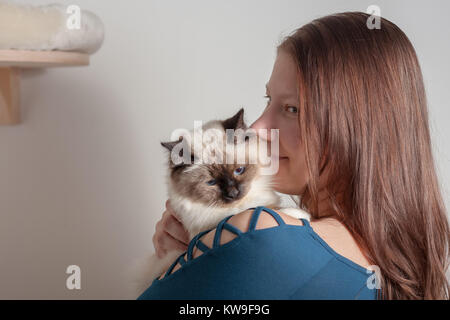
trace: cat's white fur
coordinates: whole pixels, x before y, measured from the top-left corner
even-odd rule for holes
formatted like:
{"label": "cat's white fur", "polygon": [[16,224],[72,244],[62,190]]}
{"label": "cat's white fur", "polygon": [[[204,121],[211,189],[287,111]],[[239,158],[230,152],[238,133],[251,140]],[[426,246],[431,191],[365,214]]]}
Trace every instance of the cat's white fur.
{"label": "cat's white fur", "polygon": [[[272,176],[258,174],[252,182],[249,190],[245,197],[236,202],[232,207],[208,206],[201,203],[196,203],[189,199],[177,193],[173,187],[169,172],[167,176],[168,193],[171,205],[174,210],[181,219],[184,226],[189,233],[190,240],[200,232],[213,228],[225,217],[239,213],[249,208],[260,206],[266,206],[279,207],[280,202],[280,198],[272,188]],[[133,269],[135,274],[135,294],[139,295],[174,262],[174,260],[184,252],[177,250],[170,251],[161,259],[154,254],[135,264]],[[191,130],[191,138],[198,137],[202,142],[201,135],[206,129],[214,128],[223,131],[223,127],[219,121],[210,121],[202,127],[203,132],[200,130]],[[280,208],[282,212],[297,218],[304,218],[309,220],[310,217],[308,213],[298,208]],[[203,142],[203,147],[216,147],[219,140]],[[195,165],[189,167],[184,170],[195,170]]]}

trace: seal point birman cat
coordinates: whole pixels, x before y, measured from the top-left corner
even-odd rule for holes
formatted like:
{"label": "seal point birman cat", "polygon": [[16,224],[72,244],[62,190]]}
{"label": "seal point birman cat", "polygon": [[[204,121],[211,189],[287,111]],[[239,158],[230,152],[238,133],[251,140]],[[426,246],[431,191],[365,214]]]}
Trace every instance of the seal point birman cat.
{"label": "seal point birman cat", "polygon": [[[160,143],[169,152],[167,177],[168,197],[172,207],[188,232],[190,240],[202,231],[212,229],[225,217],[236,214],[250,208],[260,206],[270,207],[274,209],[279,208],[280,198],[273,189],[272,175],[262,174],[259,156],[252,162],[251,153],[258,155],[258,145],[255,139],[250,139],[252,132],[247,127],[243,118],[245,109],[240,109],[234,116],[225,120],[211,120],[199,128],[195,128],[177,140]],[[138,264],[140,269],[135,276],[135,287],[140,294],[172,264],[182,251],[174,250],[169,252],[161,259],[154,254]],[[299,208],[283,208],[283,212],[297,218],[309,218],[309,214]]]}

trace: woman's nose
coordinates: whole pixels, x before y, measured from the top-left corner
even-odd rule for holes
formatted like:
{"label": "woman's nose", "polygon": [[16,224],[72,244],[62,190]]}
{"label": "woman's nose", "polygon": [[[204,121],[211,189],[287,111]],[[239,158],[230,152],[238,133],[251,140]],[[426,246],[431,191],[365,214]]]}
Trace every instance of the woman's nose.
{"label": "woman's nose", "polygon": [[[259,137],[266,140],[270,141],[271,133],[270,135],[270,130],[274,128],[274,122],[272,118],[268,112],[266,111],[253,123],[251,124],[250,128],[254,129]],[[262,133],[265,131],[265,134]]]}

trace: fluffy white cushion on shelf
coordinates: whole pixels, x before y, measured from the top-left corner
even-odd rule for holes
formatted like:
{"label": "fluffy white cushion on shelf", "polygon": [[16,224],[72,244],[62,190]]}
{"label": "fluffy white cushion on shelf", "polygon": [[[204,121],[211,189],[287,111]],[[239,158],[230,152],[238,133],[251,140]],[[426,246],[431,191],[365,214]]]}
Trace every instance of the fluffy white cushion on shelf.
{"label": "fluffy white cushion on shelf", "polygon": [[104,29],[103,24],[99,18],[91,12],[83,10],[81,11],[80,28],[71,30],[67,26],[67,21],[72,14],[67,12],[68,6],[64,5],[56,4],[41,6],[22,5],[5,2],[0,0],[0,49],[34,50],[45,51],[54,50],[82,52],[91,54],[97,51],[101,47],[104,37]]}

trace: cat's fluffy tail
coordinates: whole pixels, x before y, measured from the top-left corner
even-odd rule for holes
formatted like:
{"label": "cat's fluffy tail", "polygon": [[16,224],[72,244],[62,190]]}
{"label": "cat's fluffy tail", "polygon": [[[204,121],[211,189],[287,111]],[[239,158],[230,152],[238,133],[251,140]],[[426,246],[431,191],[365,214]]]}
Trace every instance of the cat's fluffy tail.
{"label": "cat's fluffy tail", "polygon": [[126,271],[129,285],[128,289],[130,296],[137,298],[152,284],[153,280],[157,278],[164,273],[182,252],[176,250],[168,252],[162,259],[158,258],[156,254],[152,254],[145,257],[139,258],[134,260]]}

